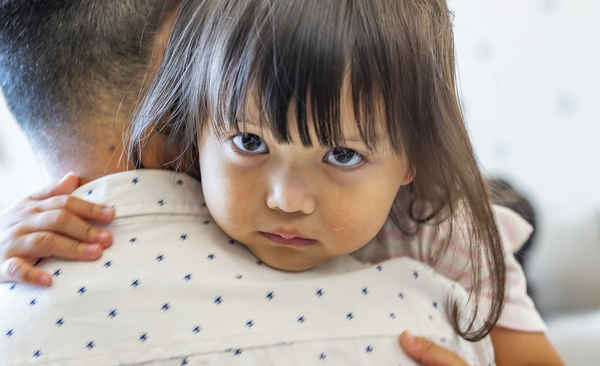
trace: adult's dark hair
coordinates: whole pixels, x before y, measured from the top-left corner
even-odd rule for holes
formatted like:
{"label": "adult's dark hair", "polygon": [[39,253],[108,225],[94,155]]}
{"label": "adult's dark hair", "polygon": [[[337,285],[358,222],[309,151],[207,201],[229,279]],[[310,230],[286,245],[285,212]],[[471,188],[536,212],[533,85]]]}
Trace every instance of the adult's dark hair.
{"label": "adult's dark hair", "polygon": [[[396,153],[405,155],[415,176],[409,187],[400,191],[391,215],[398,213],[396,224],[409,233],[421,225],[443,222],[450,227],[441,245],[431,248],[435,265],[443,261],[456,221],[462,230],[457,239],[466,241],[470,259],[467,268],[472,279],[476,313],[482,290],[482,275],[489,278],[492,296],[483,325],[479,327],[473,314],[463,327],[459,326],[459,306],[451,308],[456,331],[466,339],[477,340],[485,336],[497,322],[504,302],[505,290],[505,269],[503,249],[490,204],[486,185],[480,173],[465,126],[457,96],[451,14],[444,0],[190,0],[182,2],[163,61],[140,109],[132,131],[132,154],[139,153],[150,133],[165,130],[187,166],[196,159],[198,135],[210,128],[218,133],[243,129],[246,106],[255,101],[261,112],[261,124],[283,143],[290,141],[290,123],[296,123],[303,145],[344,146],[339,112],[342,95],[350,86],[357,127],[365,144],[371,148],[387,143]],[[309,130],[313,128],[319,141],[311,141]],[[408,216],[412,223],[404,225],[402,216]],[[290,109],[294,111],[294,119],[288,119]]]}
{"label": "adult's dark hair", "polygon": [[134,90],[129,101],[125,99],[124,108],[133,103],[139,89],[140,75],[145,73],[152,50],[152,43],[168,0],[0,0],[0,84],[9,107],[23,130],[35,141],[36,137],[49,131],[73,134],[89,127],[77,122],[95,115],[115,112],[102,110],[107,101],[111,106],[117,105],[129,89]]}

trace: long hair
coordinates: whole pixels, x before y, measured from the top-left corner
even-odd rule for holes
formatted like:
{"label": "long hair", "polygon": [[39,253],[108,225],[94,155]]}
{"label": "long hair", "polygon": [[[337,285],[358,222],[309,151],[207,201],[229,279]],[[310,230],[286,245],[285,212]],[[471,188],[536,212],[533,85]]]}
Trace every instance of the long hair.
{"label": "long hair", "polygon": [[[179,152],[181,166],[192,166],[197,159],[197,137],[207,127],[219,132],[238,128],[238,122],[243,123],[248,98],[258,101],[262,127],[268,128],[280,143],[290,142],[290,123],[296,123],[302,145],[340,146],[343,142],[340,115],[340,103],[345,84],[350,86],[357,129],[369,149],[385,143],[397,153],[405,155],[415,176],[408,188],[401,190],[390,215],[405,212],[402,196],[408,196],[410,216],[414,225],[449,220],[451,225],[460,211],[461,221],[466,219],[475,310],[479,307],[482,274],[486,271],[494,294],[483,326],[477,327],[474,313],[463,330],[458,324],[459,310],[455,304],[451,310],[456,331],[465,339],[477,340],[487,335],[499,318],[505,295],[505,268],[502,246],[488,198],[487,190],[470,143],[457,97],[452,24],[452,16],[444,0],[189,0],[181,3],[163,62],[140,105],[132,130],[132,152],[139,153],[149,135],[158,131],[168,131],[170,144]],[[442,259],[451,237],[451,232],[439,247],[432,248],[434,263]],[[405,231],[409,228],[399,217],[394,221]],[[290,107],[295,111],[294,122],[287,120]],[[309,131],[312,127],[319,141],[312,142]]]}

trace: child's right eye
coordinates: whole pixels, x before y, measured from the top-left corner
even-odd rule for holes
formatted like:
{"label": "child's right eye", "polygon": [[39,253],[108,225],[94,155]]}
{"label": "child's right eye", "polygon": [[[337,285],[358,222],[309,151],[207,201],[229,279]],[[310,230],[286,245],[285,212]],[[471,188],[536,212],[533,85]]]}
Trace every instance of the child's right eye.
{"label": "child's right eye", "polygon": [[262,138],[254,134],[243,133],[233,136],[231,139],[231,141],[235,147],[243,153],[250,154],[263,154],[269,152],[266,143],[262,139]]}

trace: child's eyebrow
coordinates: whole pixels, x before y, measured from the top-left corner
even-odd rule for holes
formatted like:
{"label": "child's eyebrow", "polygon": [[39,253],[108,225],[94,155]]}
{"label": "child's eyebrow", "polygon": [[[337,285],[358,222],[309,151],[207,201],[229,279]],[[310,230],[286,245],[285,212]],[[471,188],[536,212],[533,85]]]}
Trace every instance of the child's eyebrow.
{"label": "child's eyebrow", "polygon": [[[235,121],[240,125],[250,125],[256,127],[261,127],[261,125],[257,122],[254,120],[250,119],[240,120],[242,119]],[[347,142],[360,143],[365,144],[364,139],[357,135],[353,135],[347,138],[343,138],[343,140]]]}

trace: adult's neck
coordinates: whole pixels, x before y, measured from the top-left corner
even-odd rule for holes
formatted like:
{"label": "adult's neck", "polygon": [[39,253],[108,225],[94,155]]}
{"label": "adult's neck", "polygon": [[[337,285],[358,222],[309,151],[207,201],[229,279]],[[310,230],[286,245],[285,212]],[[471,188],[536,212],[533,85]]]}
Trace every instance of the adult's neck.
{"label": "adult's neck", "polygon": [[[73,172],[80,176],[81,185],[106,175],[134,169],[134,165],[128,153],[128,142],[123,127],[124,123],[117,123],[113,122],[108,124],[96,123],[89,121],[84,131],[79,133],[62,131],[60,134],[55,131],[45,132],[43,137],[39,135],[32,139],[35,154],[50,182],[58,181],[69,172]],[[142,160],[142,165],[147,168],[154,169],[164,169],[173,156],[165,152],[166,136],[161,134],[153,134],[144,145]]]}
{"label": "adult's neck", "polygon": [[51,131],[45,133],[43,137],[37,136],[32,140],[35,154],[47,177],[51,181],[58,181],[69,172],[74,172],[79,176],[83,184],[109,174],[132,169],[132,164],[128,163],[127,155],[122,133],[116,131],[108,132],[104,130],[98,134],[93,132],[100,129],[91,129],[85,133],[63,132],[57,135]]}

